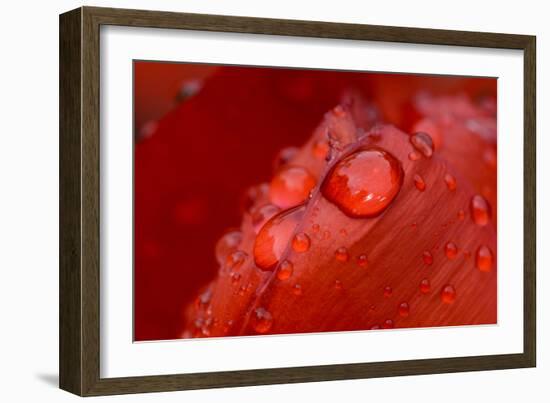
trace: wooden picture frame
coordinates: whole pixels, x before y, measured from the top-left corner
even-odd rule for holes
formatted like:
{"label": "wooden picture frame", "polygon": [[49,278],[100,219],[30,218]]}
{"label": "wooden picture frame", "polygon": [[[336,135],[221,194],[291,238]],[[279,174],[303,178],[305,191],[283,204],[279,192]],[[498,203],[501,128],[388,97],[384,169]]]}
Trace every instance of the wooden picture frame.
{"label": "wooden picture frame", "polygon": [[[536,81],[536,42],[534,36],[317,22],[101,8],[83,7],[60,15],[60,351],[60,388],[82,396],[100,395],[319,381],[533,367],[536,362],[535,268],[536,264],[536,143],[535,139]],[[100,378],[99,254],[100,242],[99,102],[99,57],[100,51],[99,30],[101,25],[110,25],[327,38],[444,45],[451,45],[524,50],[524,303],[523,354],[513,354],[336,365],[247,370],[241,371],[112,378]]]}

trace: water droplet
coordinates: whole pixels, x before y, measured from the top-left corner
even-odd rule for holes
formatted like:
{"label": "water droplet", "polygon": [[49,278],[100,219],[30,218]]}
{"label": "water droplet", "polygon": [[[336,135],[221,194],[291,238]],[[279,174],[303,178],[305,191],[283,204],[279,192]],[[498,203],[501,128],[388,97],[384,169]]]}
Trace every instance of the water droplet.
{"label": "water droplet", "polygon": [[233,230],[224,234],[218,241],[216,245],[215,250],[216,258],[220,265],[222,265],[226,262],[227,256],[231,253],[236,251],[240,245],[242,241],[242,233],[238,230]]}
{"label": "water droplet", "polygon": [[382,326],[383,329],[389,329],[394,328],[394,324],[393,320],[389,319],[388,319],[386,320],[385,320]]}
{"label": "water droplet", "polygon": [[293,286],[293,290],[292,290],[294,295],[298,296],[302,295],[302,288],[300,284],[296,284]]}
{"label": "water droplet", "polygon": [[474,195],[471,200],[471,212],[473,221],[479,226],[483,226],[487,225],[490,219],[490,208],[488,203],[483,197],[479,195]]}
{"label": "water droplet", "polygon": [[320,228],[319,224],[313,224],[312,227],[312,232],[316,233],[319,232]]}
{"label": "water droplet", "polygon": [[228,320],[225,324],[223,328],[223,333],[226,334],[230,332],[232,325],[233,327],[233,320]]}
{"label": "water droplet", "polygon": [[479,270],[483,272],[491,272],[493,265],[493,254],[490,248],[484,245],[483,245],[478,248],[476,255],[476,265]]}
{"label": "water droplet", "polygon": [[421,158],[421,154],[415,151],[411,151],[408,155],[409,160],[414,161],[416,161],[420,159]]}
{"label": "water droplet", "polygon": [[200,309],[205,307],[209,304],[211,299],[212,293],[210,289],[208,289],[198,296],[196,300],[196,307]]}
{"label": "water droplet", "polygon": [[334,285],[337,290],[341,290],[343,289],[343,285],[341,281],[339,280],[335,280],[335,284]]}
{"label": "water droplet", "polygon": [[452,242],[448,242],[445,246],[445,253],[448,259],[452,260],[456,258],[458,253],[458,249],[456,245]]}
{"label": "water droplet", "polygon": [[457,186],[455,177],[447,173],[444,177],[444,180],[448,189],[451,191],[457,190],[456,189]]}
{"label": "water droplet", "polygon": [[497,155],[496,151],[494,147],[489,147],[487,148],[486,148],[483,154],[483,159],[486,165],[492,169],[496,169],[497,163]]}
{"label": "water droplet", "polygon": [[420,175],[416,174],[414,176],[414,182],[415,186],[418,190],[423,192],[426,188],[426,185],[424,180]]}
{"label": "water droplet", "polygon": [[252,316],[251,321],[254,330],[258,333],[262,334],[268,332],[271,328],[273,323],[273,319],[271,313],[264,308],[260,307],[255,309]]}
{"label": "water droplet", "polygon": [[348,234],[346,230],[344,229],[342,229],[339,231],[340,235],[345,236],[349,235]]}
{"label": "water droplet", "polygon": [[292,275],[293,271],[293,265],[290,261],[286,260],[284,260],[281,264],[278,270],[277,275],[278,279],[281,280],[285,280],[289,278]]}
{"label": "water droplet", "polygon": [[391,297],[393,293],[393,290],[391,286],[386,286],[384,289],[384,297]]}
{"label": "water droplet", "polygon": [[444,286],[441,292],[441,300],[442,302],[447,304],[451,304],[455,301],[456,297],[456,293],[455,288],[451,285],[448,285]]}
{"label": "water droplet", "polygon": [[362,254],[357,257],[357,264],[361,267],[367,267],[369,262],[368,263],[368,259],[367,255],[363,254]]}
{"label": "water droplet", "polygon": [[457,216],[458,220],[463,221],[465,218],[465,214],[464,210],[459,210],[457,214]]}
{"label": "water droplet", "polygon": [[243,285],[240,286],[238,293],[240,296],[244,296],[245,295],[247,290],[247,286],[243,284]]}
{"label": "water droplet", "polygon": [[331,170],[323,182],[321,190],[323,195],[347,215],[353,217],[373,217],[383,212],[395,198],[401,188],[403,179],[403,172],[400,162],[386,151],[374,148],[357,151],[338,162]]}
{"label": "water droplet", "polygon": [[301,253],[305,252],[309,250],[311,244],[311,240],[307,234],[302,232],[295,235],[292,242],[292,247],[294,251]]}
{"label": "water droplet", "polygon": [[269,185],[266,183],[262,183],[262,184],[255,186],[250,187],[245,193],[242,198],[241,203],[242,209],[247,212],[250,211],[253,206],[258,202],[266,198],[268,194],[269,190]]}
{"label": "water droplet", "polygon": [[421,292],[421,293],[426,294],[430,292],[431,288],[430,281],[427,279],[423,279],[420,283],[419,287]]}
{"label": "water droplet", "polygon": [[372,325],[370,329],[371,330],[377,330],[381,329],[380,325],[374,324],[376,325]]}
{"label": "water droplet", "polygon": [[409,316],[410,308],[409,309],[409,304],[406,302],[402,302],[399,306],[398,310],[398,314],[402,317],[406,317]]}
{"label": "water droplet", "polygon": [[236,269],[240,268],[246,259],[248,255],[243,251],[239,250],[236,251],[227,256],[226,263],[228,268],[231,269]]}
{"label": "water droplet", "polygon": [[287,147],[280,150],[280,151],[277,155],[274,160],[273,166],[275,170],[276,170],[285,165],[288,164],[297,153],[299,148],[295,147]]}
{"label": "water droplet", "polygon": [[432,254],[428,251],[424,251],[422,255],[422,258],[425,265],[432,265],[433,263],[433,258]]}
{"label": "water droplet", "polygon": [[279,213],[266,222],[256,237],[254,245],[254,259],[257,266],[263,270],[273,270],[278,263],[287,247],[295,230],[297,225],[302,219],[305,210],[305,206],[300,206],[295,208],[283,211]]}
{"label": "water droplet", "polygon": [[418,132],[410,136],[410,141],[413,146],[423,155],[427,158],[430,158],[433,154],[433,142],[431,137],[426,133],[422,132]]}
{"label": "water droplet", "polygon": [[262,228],[265,223],[280,211],[278,207],[272,204],[267,204],[260,207],[253,212],[251,216],[253,226],[256,233]]}
{"label": "water droplet", "polygon": [[307,200],[310,192],[316,184],[316,179],[304,168],[300,167],[290,166],[282,169],[277,172],[270,184],[269,195],[271,202],[277,206],[283,208],[293,207]]}
{"label": "water droplet", "polygon": [[328,141],[324,140],[319,140],[314,143],[312,148],[312,152],[315,157],[320,160],[325,160],[328,154],[329,150],[329,146]]}
{"label": "water droplet", "polygon": [[335,252],[335,258],[339,261],[343,262],[347,262],[349,259],[349,254],[347,248],[343,247],[339,247]]}
{"label": "water droplet", "polygon": [[236,272],[232,272],[231,275],[231,283],[235,285],[239,283],[241,278],[241,274],[240,274]]}
{"label": "water droplet", "polygon": [[322,239],[324,240],[328,240],[331,236],[331,235],[330,231],[327,230],[323,232]]}

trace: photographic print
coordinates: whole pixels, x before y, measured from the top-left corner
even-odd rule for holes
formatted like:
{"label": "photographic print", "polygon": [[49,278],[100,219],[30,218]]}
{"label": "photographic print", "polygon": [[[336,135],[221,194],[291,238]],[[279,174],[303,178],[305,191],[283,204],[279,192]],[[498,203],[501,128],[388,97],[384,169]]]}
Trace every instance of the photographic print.
{"label": "photographic print", "polygon": [[332,332],[497,324],[497,78],[487,78],[159,62],[135,61],[134,67],[134,341],[168,340],[172,339]]}

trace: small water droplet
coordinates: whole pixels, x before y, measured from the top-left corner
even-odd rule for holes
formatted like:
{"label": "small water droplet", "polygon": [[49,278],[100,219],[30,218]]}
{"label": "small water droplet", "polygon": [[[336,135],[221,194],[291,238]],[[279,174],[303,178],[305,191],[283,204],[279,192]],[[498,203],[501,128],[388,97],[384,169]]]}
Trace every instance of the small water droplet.
{"label": "small water droplet", "polygon": [[380,214],[387,208],[397,195],[401,188],[404,174],[400,163],[396,158],[386,151],[376,148],[360,150],[344,158],[333,167],[326,177],[321,188],[323,196],[333,203],[348,216],[355,217],[372,217]]}
{"label": "small water droplet", "polygon": [[240,274],[236,272],[232,272],[231,275],[231,283],[235,285],[239,283],[241,278],[241,274]]}
{"label": "small water droplet", "polygon": [[242,198],[241,203],[242,209],[247,212],[250,211],[253,206],[258,202],[266,198],[268,194],[269,190],[269,185],[266,183],[262,183],[262,184],[255,186],[250,187],[245,193]]}
{"label": "small water droplet", "polygon": [[312,227],[312,232],[317,233],[319,232],[320,228],[319,224],[313,224]]}
{"label": "small water droplet", "polygon": [[243,284],[243,285],[240,286],[238,293],[240,296],[244,296],[246,294],[247,290],[247,286]]}
{"label": "small water droplet", "polygon": [[379,330],[381,329],[380,325],[374,324],[376,325],[372,325],[370,329],[371,330]]}
{"label": "small water droplet", "polygon": [[348,234],[346,230],[344,229],[342,229],[339,231],[340,235],[345,236],[349,235]]}
{"label": "small water droplet", "polygon": [[320,160],[325,160],[328,154],[329,150],[329,146],[328,141],[324,140],[319,140],[315,142],[314,143],[312,147],[312,152],[315,157]]}
{"label": "small water droplet", "polygon": [[389,319],[388,319],[386,320],[385,320],[382,326],[383,329],[390,329],[394,328],[394,324],[393,320]]}
{"label": "small water droplet", "polygon": [[243,251],[239,250],[236,251],[227,256],[226,263],[228,268],[231,269],[236,269],[240,268],[245,261],[248,255]]}
{"label": "small water droplet", "polygon": [[451,242],[448,242],[445,246],[445,253],[448,259],[452,260],[456,258],[458,253],[458,249],[455,243]]}
{"label": "small water droplet", "polygon": [[341,290],[343,289],[343,285],[341,281],[339,280],[335,280],[335,284],[334,285],[337,290]]}
{"label": "small water droplet", "polygon": [[293,290],[292,290],[294,295],[298,296],[302,295],[302,288],[300,284],[296,284],[293,286]]}
{"label": "small water droplet", "polygon": [[430,281],[426,278],[421,281],[419,286],[421,293],[426,294],[430,292],[431,288]]}
{"label": "small water droplet", "polygon": [[432,254],[428,251],[424,251],[422,255],[422,258],[425,265],[432,265],[433,263],[433,258]]}
{"label": "small water droplet", "polygon": [[414,176],[414,182],[415,186],[418,190],[422,192],[426,189],[426,185],[424,180],[420,175],[416,174]]}
{"label": "small water droplet", "polygon": [[413,146],[423,155],[427,158],[430,158],[433,154],[433,142],[431,137],[426,133],[422,132],[418,132],[410,136],[410,141]]}
{"label": "small water droplet", "polygon": [[295,235],[292,242],[292,247],[294,251],[301,253],[308,251],[310,247],[311,243],[309,236],[305,233],[302,232]]}
{"label": "small water droplet", "polygon": [[444,180],[448,189],[451,191],[457,190],[456,189],[457,186],[455,177],[447,173],[444,177]]}
{"label": "small water droplet", "polygon": [[335,258],[339,261],[343,262],[347,262],[349,259],[349,254],[347,248],[343,247],[339,247],[335,252]]}
{"label": "small water droplet", "polygon": [[357,264],[361,267],[367,267],[369,262],[368,261],[368,257],[366,254],[362,254],[357,257]]}
{"label": "small water droplet", "polygon": [[293,271],[293,265],[290,261],[286,260],[281,263],[281,264],[278,270],[277,275],[278,279],[281,280],[285,280],[289,278],[292,275]]}
{"label": "small water droplet", "polygon": [[205,308],[209,304],[211,299],[212,293],[210,289],[208,289],[198,296],[196,300],[196,307],[200,309]]}
{"label": "small water droplet", "polygon": [[264,308],[260,307],[255,309],[251,319],[252,325],[254,330],[258,333],[262,334],[268,332],[271,328],[273,323],[273,319],[271,313]]}
{"label": "small water droplet", "polygon": [[483,154],[483,159],[486,165],[492,169],[496,169],[497,163],[497,153],[495,148],[493,147],[489,147],[487,148],[486,148]]}
{"label": "small water droplet", "polygon": [[451,285],[447,285],[442,288],[442,289],[440,297],[442,302],[447,304],[451,304],[455,301],[456,297],[456,293],[455,288]]}
{"label": "small water droplet", "polygon": [[328,240],[331,236],[331,235],[330,231],[327,230],[323,232],[322,239],[324,240]]}
{"label": "small water droplet", "polygon": [[465,218],[465,214],[464,210],[459,210],[457,214],[457,216],[458,220],[463,221]]}
{"label": "small water droplet", "polygon": [[409,309],[409,304],[406,302],[402,302],[399,306],[398,310],[398,314],[402,317],[406,317],[409,316],[410,308]]}
{"label": "small water droplet", "polygon": [[237,230],[233,230],[224,234],[218,241],[216,245],[215,250],[216,258],[220,265],[223,265],[226,261],[228,255],[236,251],[242,241],[242,235],[241,231]]}
{"label": "small water droplet", "polygon": [[490,248],[484,245],[483,245],[478,248],[476,255],[476,265],[479,270],[483,272],[491,272],[493,265],[493,254]]}
{"label": "small water droplet", "polygon": [[479,195],[474,195],[471,200],[471,212],[473,221],[479,226],[483,226],[487,225],[490,219],[490,208],[488,203],[483,197]]}
{"label": "small water droplet", "polygon": [[280,212],[280,209],[276,206],[272,204],[266,204],[253,211],[251,217],[253,226],[256,233],[260,230],[267,221]]}
{"label": "small water droplet", "polygon": [[283,208],[293,207],[307,200],[310,192],[316,184],[315,178],[303,167],[289,166],[282,169],[277,172],[270,184],[269,193],[270,201],[277,206]]}
{"label": "small water droplet", "polygon": [[393,293],[393,290],[391,286],[386,286],[383,293],[384,295],[384,297],[391,297]]}
{"label": "small water droplet", "polygon": [[414,161],[416,161],[420,159],[421,158],[421,154],[415,151],[411,151],[408,155],[409,160]]}
{"label": "small water droplet", "polygon": [[229,333],[230,330],[233,325],[233,320],[228,320],[223,327],[223,333],[225,334]]}

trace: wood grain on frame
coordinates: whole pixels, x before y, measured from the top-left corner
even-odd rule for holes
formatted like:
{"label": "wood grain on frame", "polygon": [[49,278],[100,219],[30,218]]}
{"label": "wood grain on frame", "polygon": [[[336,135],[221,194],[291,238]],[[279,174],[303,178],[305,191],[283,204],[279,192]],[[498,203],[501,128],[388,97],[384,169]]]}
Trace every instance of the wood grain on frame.
{"label": "wood grain on frame", "polygon": [[[536,42],[534,36],[318,22],[133,10],[84,7],[60,15],[60,296],[60,388],[84,396],[270,384],[320,381],[531,367],[536,365],[536,321],[535,300],[536,234],[536,157],[535,124]],[[112,25],[328,38],[511,49],[522,49],[524,55],[524,353],[516,354],[335,365],[119,378],[100,378],[99,255],[100,236],[99,227],[100,174],[99,166],[99,30],[101,25]]]}

